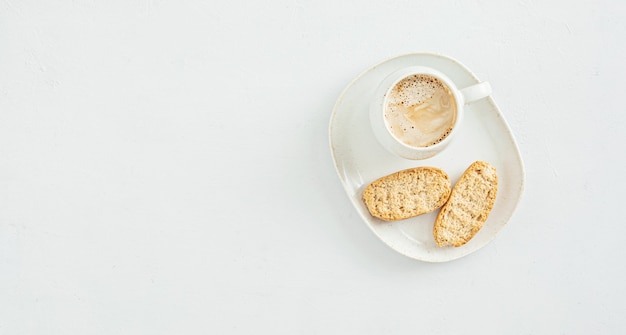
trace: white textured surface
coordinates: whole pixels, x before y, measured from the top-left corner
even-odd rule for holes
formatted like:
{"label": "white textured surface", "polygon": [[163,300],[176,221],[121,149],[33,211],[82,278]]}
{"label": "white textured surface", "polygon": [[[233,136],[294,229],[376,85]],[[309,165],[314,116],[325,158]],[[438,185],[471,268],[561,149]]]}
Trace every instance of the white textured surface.
{"label": "white textured surface", "polygon": [[[514,1],[396,1],[228,1],[1,1],[0,6],[0,334],[204,334],[209,333],[468,334],[613,334],[626,332],[626,263],[623,258],[625,178],[626,111],[622,92],[626,84],[626,4],[616,1]],[[473,255],[448,263],[427,265],[399,255],[378,241],[364,225],[341,188],[330,158],[327,128],[331,110],[341,90],[362,70],[388,57],[415,51],[436,51],[458,59],[493,86],[495,98],[517,136],[527,172],[524,198],[514,217],[493,242]]]}

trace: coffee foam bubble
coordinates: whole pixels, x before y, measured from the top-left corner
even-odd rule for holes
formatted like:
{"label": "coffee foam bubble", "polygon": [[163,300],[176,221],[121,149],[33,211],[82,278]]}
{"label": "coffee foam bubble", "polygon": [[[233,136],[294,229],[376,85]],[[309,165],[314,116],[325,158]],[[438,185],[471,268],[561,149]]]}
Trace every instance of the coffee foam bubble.
{"label": "coffee foam bubble", "polygon": [[384,114],[387,125],[394,136],[401,141],[410,146],[425,147],[439,143],[449,135],[456,119],[456,102],[449,88],[437,78],[429,75],[418,74],[404,78],[391,89],[387,96]]}

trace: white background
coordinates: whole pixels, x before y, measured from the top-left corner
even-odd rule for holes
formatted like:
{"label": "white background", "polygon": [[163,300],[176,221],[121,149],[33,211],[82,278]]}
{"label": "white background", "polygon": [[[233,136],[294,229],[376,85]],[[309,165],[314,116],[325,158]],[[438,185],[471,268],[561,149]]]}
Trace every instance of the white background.
{"label": "white background", "polygon": [[[625,2],[613,1],[288,1],[97,1],[93,0],[55,1],[1,0],[0,5],[0,334],[469,334],[616,334],[626,332],[626,267],[624,245],[625,154],[626,12]],[[436,51],[458,59],[494,87],[494,97],[517,138],[526,169],[526,191],[516,213],[494,241],[472,255],[448,263],[428,264],[401,256],[381,243],[358,217],[341,186],[333,166],[328,143],[328,125],[333,104],[347,84],[362,71],[386,58],[414,51]]]}

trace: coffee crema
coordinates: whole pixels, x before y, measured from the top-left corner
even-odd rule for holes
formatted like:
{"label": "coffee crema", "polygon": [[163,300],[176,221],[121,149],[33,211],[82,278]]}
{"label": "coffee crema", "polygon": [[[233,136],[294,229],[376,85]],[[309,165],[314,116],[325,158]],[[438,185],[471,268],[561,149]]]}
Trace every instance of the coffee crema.
{"label": "coffee crema", "polygon": [[447,137],[455,123],[457,115],[457,108],[455,99],[450,89],[440,80],[434,76],[422,74],[417,74],[406,77],[396,84],[389,92],[385,100],[384,115],[386,125],[395,138],[408,145],[415,147],[427,147],[438,143]]}

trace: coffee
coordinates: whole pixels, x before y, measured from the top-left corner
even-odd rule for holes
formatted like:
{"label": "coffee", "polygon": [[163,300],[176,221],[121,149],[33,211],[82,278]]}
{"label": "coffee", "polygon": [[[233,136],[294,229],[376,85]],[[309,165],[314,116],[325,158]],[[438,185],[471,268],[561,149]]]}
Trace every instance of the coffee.
{"label": "coffee", "polygon": [[450,89],[440,80],[436,77],[424,74],[417,74],[406,77],[396,84],[389,92],[385,100],[384,115],[386,125],[395,138],[408,145],[415,147],[427,147],[438,143],[447,137],[455,123],[457,115],[457,107],[455,99]]}

